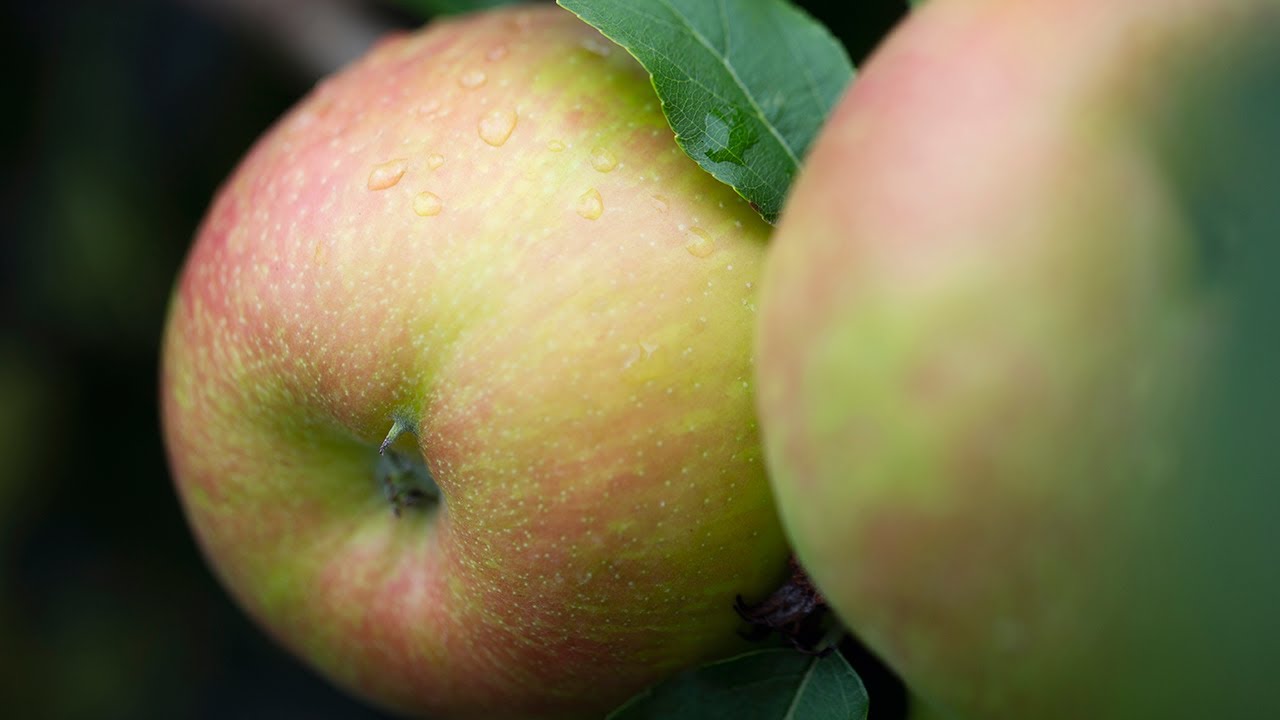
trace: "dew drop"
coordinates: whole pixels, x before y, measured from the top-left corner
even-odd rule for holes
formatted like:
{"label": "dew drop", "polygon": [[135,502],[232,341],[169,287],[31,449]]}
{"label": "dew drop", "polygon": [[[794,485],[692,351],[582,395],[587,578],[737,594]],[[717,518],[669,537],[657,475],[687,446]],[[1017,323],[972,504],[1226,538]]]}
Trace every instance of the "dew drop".
{"label": "dew drop", "polygon": [[227,249],[233,253],[238,253],[244,248],[246,239],[248,232],[244,225],[236,225],[236,228],[229,233],[227,237]]}
{"label": "dew drop", "polygon": [[485,73],[481,70],[477,69],[473,69],[463,73],[458,79],[458,84],[465,89],[474,89],[484,84],[487,78]]}
{"label": "dew drop", "polygon": [[493,62],[500,60],[508,54],[508,47],[502,43],[494,46],[487,51],[485,56],[488,61]]}
{"label": "dew drop", "polygon": [[436,170],[444,164],[445,159],[441,154],[433,153],[427,156],[426,161],[428,168],[432,170]]}
{"label": "dew drop", "polygon": [[658,194],[652,195],[652,201],[654,208],[663,213],[667,212],[668,208],[668,200],[665,195]]}
{"label": "dew drop", "polygon": [[631,347],[624,361],[622,368],[624,371],[629,369],[637,361],[641,358],[641,349],[638,347]]}
{"label": "dew drop", "polygon": [[478,133],[481,139],[488,144],[495,147],[502,146],[508,139],[514,130],[517,120],[516,113],[512,110],[494,110],[484,116],[478,123]]}
{"label": "dew drop", "polygon": [[562,141],[558,140],[550,140],[547,145],[548,149],[553,152],[560,152],[564,150],[566,146]]}
{"label": "dew drop", "polygon": [[600,172],[608,172],[614,169],[618,162],[616,156],[609,149],[597,146],[591,151],[591,163],[593,168]]}
{"label": "dew drop", "polygon": [[704,258],[710,255],[714,249],[714,241],[706,231],[698,227],[692,227],[687,231],[685,248],[695,257]]}
{"label": "dew drop", "polygon": [[425,217],[438,215],[442,210],[443,207],[441,199],[433,193],[428,191],[423,191],[414,198],[413,205],[413,210],[417,215]]}
{"label": "dew drop", "polygon": [[377,191],[389,188],[397,184],[405,174],[407,166],[407,159],[395,159],[376,166],[372,170],[368,178],[367,185],[369,190]]}
{"label": "dew drop", "polygon": [[608,57],[612,52],[612,44],[606,39],[602,37],[592,36],[583,39],[580,46],[591,53],[601,57]]}
{"label": "dew drop", "polygon": [[438,100],[433,99],[425,102],[418,107],[418,113],[425,116],[430,117],[435,115],[440,110],[441,104]]}
{"label": "dew drop", "polygon": [[603,212],[603,201],[601,195],[596,189],[592,188],[584,193],[577,199],[576,212],[582,217],[589,220],[595,220],[599,218]]}
{"label": "dew drop", "polygon": [[531,15],[527,10],[516,15],[512,20],[512,24],[517,31],[523,34],[528,33],[532,25],[533,19]]}

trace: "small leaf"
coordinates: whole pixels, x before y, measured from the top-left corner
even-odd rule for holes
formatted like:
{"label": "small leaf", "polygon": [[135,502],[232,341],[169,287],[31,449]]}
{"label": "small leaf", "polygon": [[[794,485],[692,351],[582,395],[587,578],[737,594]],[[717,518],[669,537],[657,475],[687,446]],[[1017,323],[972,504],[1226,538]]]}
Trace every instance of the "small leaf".
{"label": "small leaf", "polygon": [[812,140],[853,75],[852,65],[842,46],[824,27],[785,0],[557,0],[560,4],[628,50],[647,69],[680,146],[709,173],[738,190],[770,223],[776,220],[788,189]]}
{"label": "small leaf", "polygon": [[684,673],[636,697],[608,716],[610,720],[720,720],[865,720],[868,712],[868,698],[861,680],[840,653],[832,653],[824,658],[803,654],[791,649],[771,649],[747,653]]}

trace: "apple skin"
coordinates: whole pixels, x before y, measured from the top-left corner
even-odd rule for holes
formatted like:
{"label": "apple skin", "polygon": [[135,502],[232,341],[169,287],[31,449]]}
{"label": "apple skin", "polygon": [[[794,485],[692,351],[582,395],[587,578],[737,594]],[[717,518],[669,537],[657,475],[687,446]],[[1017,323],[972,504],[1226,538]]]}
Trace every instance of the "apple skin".
{"label": "apple skin", "polygon": [[[766,480],[755,422],[751,357],[757,282],[769,229],[739,197],[698,168],[676,145],[645,73],[632,59],[563,9],[543,6],[490,12],[442,22],[381,42],[368,56],[318,87],[260,140],[219,192],[197,236],[173,296],[163,345],[162,410],[170,463],[185,513],[208,560],[237,601],[280,642],[341,686],[392,711],[438,717],[597,717],[672,672],[740,648],[734,596],[763,597],[785,574],[787,551]],[[396,417],[412,428],[393,447],[424,458],[444,498],[440,506],[392,512],[376,474],[379,446]]]}
{"label": "apple skin", "polygon": [[777,503],[798,557],[835,610],[941,717],[1008,718],[1151,717],[1148,698],[1185,699],[1196,682],[1160,684],[1156,653],[1192,628],[1160,614],[1162,603],[1195,601],[1163,594],[1209,578],[1175,582],[1147,563],[1167,563],[1190,491],[1180,487],[1184,444],[1219,366],[1227,308],[1210,285],[1201,229],[1184,201],[1173,169],[1212,157],[1218,147],[1194,144],[1190,108],[1197,108],[1196,128],[1230,119],[1193,99],[1253,58],[1249,48],[1274,40],[1280,3],[1227,0],[932,0],[906,20],[868,61],[821,135],[793,188],[772,245],[761,298],[758,376],[761,428]]}

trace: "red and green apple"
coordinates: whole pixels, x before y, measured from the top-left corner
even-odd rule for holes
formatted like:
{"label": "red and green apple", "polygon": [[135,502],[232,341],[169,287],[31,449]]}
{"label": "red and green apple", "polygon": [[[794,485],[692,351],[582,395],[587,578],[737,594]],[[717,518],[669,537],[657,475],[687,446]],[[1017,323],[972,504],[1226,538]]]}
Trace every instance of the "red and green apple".
{"label": "red and green apple", "polygon": [[218,194],[199,232],[173,295],[163,347],[163,418],[169,458],[185,513],[208,560],[237,601],[278,640],[342,687],[395,711],[443,717],[597,716],[665,675],[738,648],[734,595],[763,596],[785,571],[786,549],[770,496],[755,424],[752,364],[756,288],[769,229],[745,202],[702,170],[678,148],[642,68],[565,10],[527,7],[466,16],[383,41],[362,60],[317,87],[258,142]]}

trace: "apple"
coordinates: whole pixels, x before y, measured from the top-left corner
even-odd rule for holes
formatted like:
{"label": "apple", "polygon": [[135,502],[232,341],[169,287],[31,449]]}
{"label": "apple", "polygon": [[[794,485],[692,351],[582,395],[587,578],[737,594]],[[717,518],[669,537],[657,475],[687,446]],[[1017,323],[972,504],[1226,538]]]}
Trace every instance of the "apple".
{"label": "apple", "polygon": [[231,594],[273,637],[344,689],[397,712],[445,717],[596,717],[667,674],[740,648],[734,596],[763,597],[785,574],[787,550],[774,510],[755,426],[752,362],[756,288],[769,228],[745,202],[698,167],[676,145],[644,70],[566,10],[532,6],[461,17],[382,41],[360,61],[318,86],[259,141],[217,194],[174,290],[163,346],[162,407],[168,457],[183,507],[204,554]]}
{"label": "apple", "polygon": [[[1232,673],[1251,664],[1231,657],[1229,644],[1195,645],[1209,616],[1195,613],[1197,586],[1240,581],[1210,571],[1177,541],[1180,530],[1233,475],[1197,476],[1190,468],[1202,408],[1231,368],[1225,361],[1236,312],[1224,268],[1244,246],[1233,237],[1234,205],[1265,193],[1274,209],[1275,167],[1259,183],[1239,174],[1250,155],[1275,157],[1279,110],[1250,137],[1231,130],[1248,125],[1249,81],[1280,77],[1274,51],[1280,3],[1258,0],[930,0],[903,23],[869,61],[825,128],[789,196],[766,266],[758,347],[759,409],[768,465],[785,529],[817,586],[839,615],[943,718],[1173,717],[1151,712],[1161,702],[1187,709],[1224,691],[1174,667],[1208,651]],[[1255,623],[1251,643],[1277,649],[1280,637]],[[1268,625],[1274,611],[1251,599],[1235,603]],[[1243,240],[1260,246],[1263,233],[1244,233]],[[1169,566],[1185,560],[1196,575]],[[1216,514],[1217,529],[1236,521]]]}

